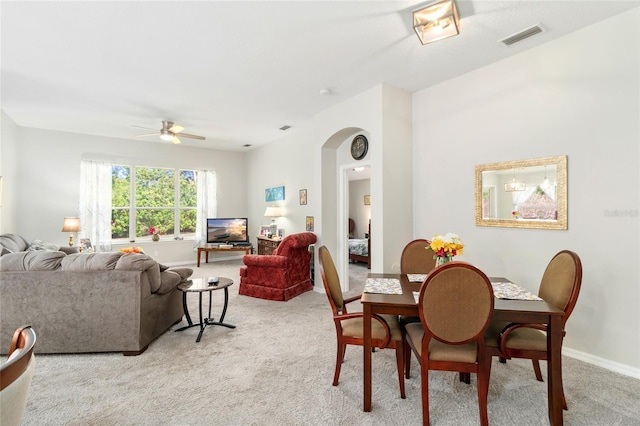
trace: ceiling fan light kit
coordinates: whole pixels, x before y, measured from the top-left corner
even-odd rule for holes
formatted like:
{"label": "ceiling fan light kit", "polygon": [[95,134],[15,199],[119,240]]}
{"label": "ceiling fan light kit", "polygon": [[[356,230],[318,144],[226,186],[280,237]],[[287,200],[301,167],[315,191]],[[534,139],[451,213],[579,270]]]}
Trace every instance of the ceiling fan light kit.
{"label": "ceiling fan light kit", "polygon": [[[182,141],[177,136],[188,138],[201,140],[205,140],[205,137],[196,135],[181,133],[184,129],[184,127],[177,125],[170,121],[162,121],[162,127],[158,133],[154,133],[148,134],[136,135],[139,137],[155,136],[158,135],[161,140],[178,144]],[[140,127],[139,125],[134,127]]]}

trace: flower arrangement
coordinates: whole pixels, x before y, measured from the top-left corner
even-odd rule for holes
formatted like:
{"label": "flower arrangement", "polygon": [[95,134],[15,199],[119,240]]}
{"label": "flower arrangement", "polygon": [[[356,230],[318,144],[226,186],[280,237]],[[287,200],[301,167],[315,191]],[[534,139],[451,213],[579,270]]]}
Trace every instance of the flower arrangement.
{"label": "flower arrangement", "polygon": [[513,218],[515,219],[519,219],[520,217],[520,215],[518,211],[512,211],[512,213],[511,213]]}
{"label": "flower arrangement", "polygon": [[128,247],[126,248],[122,248],[118,251],[125,253],[131,253],[144,254],[142,247]]}
{"label": "flower arrangement", "polygon": [[159,236],[159,229],[155,227],[151,226],[148,230],[149,234],[152,235],[152,240],[155,241],[159,241],[160,237]]}
{"label": "flower arrangement", "polygon": [[445,263],[451,261],[453,257],[459,254],[462,254],[464,246],[459,236],[453,233],[448,233],[443,236],[441,235],[435,235],[431,240],[429,248],[435,253],[434,257],[437,264]]}

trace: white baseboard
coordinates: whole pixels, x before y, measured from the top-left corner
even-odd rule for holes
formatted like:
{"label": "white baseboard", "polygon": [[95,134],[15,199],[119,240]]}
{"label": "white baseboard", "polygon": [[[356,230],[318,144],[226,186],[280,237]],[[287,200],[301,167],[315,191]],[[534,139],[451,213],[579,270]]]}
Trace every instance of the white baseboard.
{"label": "white baseboard", "polygon": [[606,369],[615,372],[638,379],[640,379],[640,368],[634,368],[630,366],[612,361],[579,351],[564,347],[562,351],[563,355],[583,361]]}

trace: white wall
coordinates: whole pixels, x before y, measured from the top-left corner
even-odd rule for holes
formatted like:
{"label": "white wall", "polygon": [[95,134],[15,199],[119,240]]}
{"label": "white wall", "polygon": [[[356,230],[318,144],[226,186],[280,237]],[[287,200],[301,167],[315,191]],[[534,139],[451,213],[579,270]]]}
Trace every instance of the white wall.
{"label": "white wall", "polygon": [[[108,159],[117,163],[162,167],[209,168],[217,171],[217,184],[218,216],[224,217],[245,216],[247,212],[245,190],[247,184],[244,154],[147,141],[126,140],[63,132],[20,127],[18,131],[17,152],[17,179],[9,185],[17,194],[15,207],[19,213],[11,228],[2,231],[19,233],[29,240],[36,238],[62,245],[67,244],[69,234],[60,232],[64,216],[79,216],[80,160],[86,158]],[[185,241],[162,241],[152,245],[153,251],[149,253],[161,262],[194,262],[193,243]]]}
{"label": "white wall", "polygon": [[14,228],[16,219],[18,215],[16,199],[17,194],[14,188],[18,173],[17,164],[18,127],[14,121],[2,111],[0,111],[0,174],[3,178],[2,187],[2,195],[0,211],[0,233],[5,233]]}
{"label": "white wall", "polygon": [[[568,323],[565,344],[575,354],[640,377],[639,195],[640,87],[640,9],[635,9],[515,56],[414,94],[414,237],[429,237],[435,233],[456,232],[467,246],[461,259],[476,264],[490,276],[506,276],[536,293],[545,267],[555,253],[569,248],[581,256],[584,271],[581,293],[575,310]],[[568,155],[568,231],[478,227],[474,226],[474,167],[479,164],[552,156]]]}
{"label": "white wall", "polygon": [[[278,227],[284,229],[286,235],[305,231],[305,224],[306,216],[315,216],[321,202],[314,178],[315,172],[311,154],[313,143],[313,130],[311,125],[292,128],[287,135],[278,140],[267,145],[253,149],[246,154],[247,186],[246,195],[251,227],[251,237],[254,243],[260,226],[270,224],[270,218],[263,217],[266,207],[270,205],[279,205],[283,207],[284,216],[276,220]],[[276,202],[265,202],[265,189],[278,186],[285,186],[285,200]],[[307,189],[307,205],[300,205],[298,192],[302,189]]]}
{"label": "white wall", "polygon": [[346,235],[346,213],[348,200],[340,197],[345,190],[337,178],[344,175],[344,168],[354,166],[356,162],[348,155],[348,145],[354,135],[361,132],[367,135],[369,142],[369,151],[365,159],[359,163],[371,165],[371,195],[373,202],[371,208],[372,247],[371,252],[372,272],[391,271],[394,264],[398,264],[402,249],[412,236],[411,163],[411,95],[405,91],[385,85],[379,85],[316,115],[316,156],[319,167],[323,193],[322,206],[322,226],[328,230],[321,235],[332,254],[342,279],[346,280],[346,240],[340,236]]}

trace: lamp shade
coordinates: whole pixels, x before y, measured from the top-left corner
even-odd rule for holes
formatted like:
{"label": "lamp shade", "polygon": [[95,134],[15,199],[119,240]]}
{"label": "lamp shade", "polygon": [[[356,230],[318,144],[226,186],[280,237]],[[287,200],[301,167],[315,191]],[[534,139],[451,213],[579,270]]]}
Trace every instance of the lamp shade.
{"label": "lamp shade", "polygon": [[265,211],[264,216],[267,217],[271,217],[273,218],[282,216],[282,211],[281,207],[277,206],[268,206]]}
{"label": "lamp shade", "polygon": [[423,45],[457,35],[459,34],[459,19],[457,7],[453,0],[446,0],[431,4],[423,8],[413,11],[413,27],[420,40]]}
{"label": "lamp shade", "polygon": [[62,230],[64,232],[76,232],[80,231],[80,219],[76,217],[65,217],[64,220]]}

